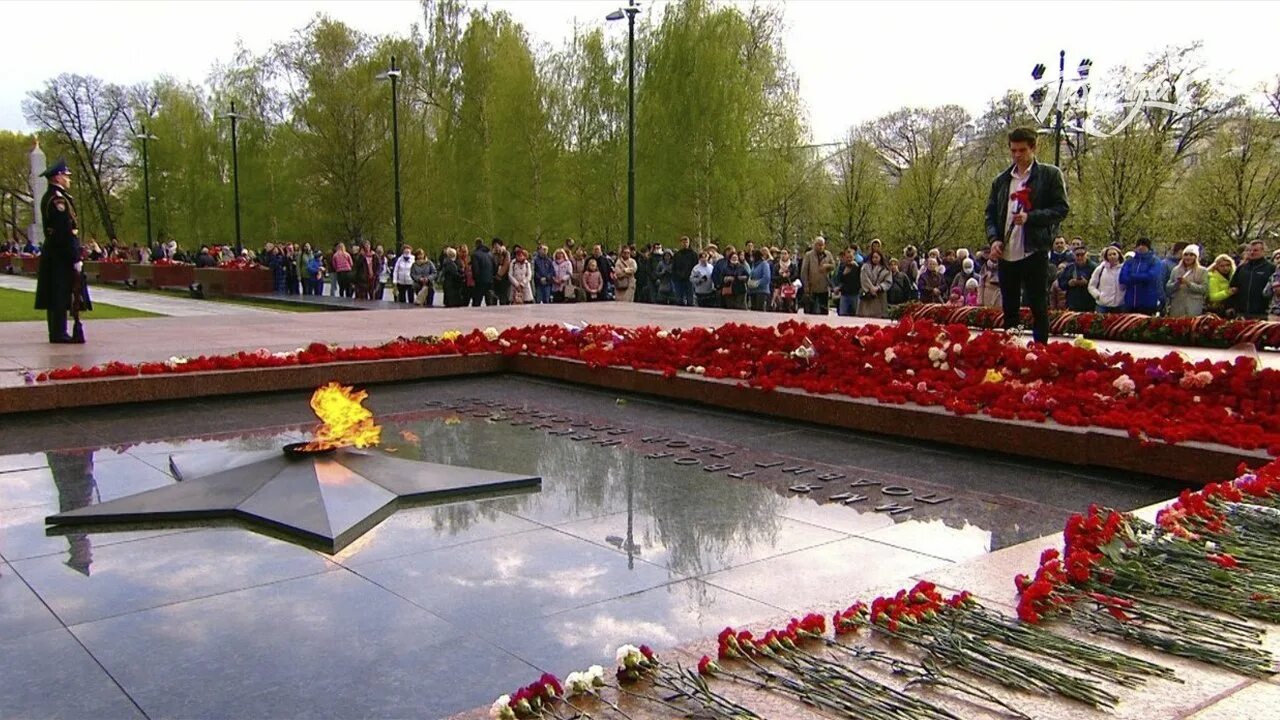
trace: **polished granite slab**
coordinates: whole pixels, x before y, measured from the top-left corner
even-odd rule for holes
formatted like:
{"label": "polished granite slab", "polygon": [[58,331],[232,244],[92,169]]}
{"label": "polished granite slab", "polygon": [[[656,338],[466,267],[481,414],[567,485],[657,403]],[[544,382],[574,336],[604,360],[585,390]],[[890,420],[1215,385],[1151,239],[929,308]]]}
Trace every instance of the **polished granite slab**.
{"label": "polished granite slab", "polygon": [[105,720],[121,720],[147,717],[67,628],[58,628],[13,639],[0,641],[0,697],[3,703],[3,714],[5,718],[52,720],[58,719],[79,720],[90,718]]}
{"label": "polished granite slab", "polygon": [[[382,452],[400,461],[441,463],[544,479],[540,493],[401,509],[335,553],[318,552],[229,521],[197,527],[160,523],[50,535],[45,516],[100,504],[138,492],[175,487],[170,457],[204,457],[201,472],[215,472],[230,456],[263,457],[304,436],[313,423],[305,392],[142,406],[137,421],[122,407],[31,415],[21,434],[0,433],[0,529],[0,643],[71,640],[111,687],[87,683],[86,698],[102,702],[103,716],[230,717],[440,717],[474,707],[546,670],[560,674],[593,662],[609,663],[612,647],[628,640],[669,647],[713,634],[726,624],[748,624],[807,609],[830,610],[833,603],[894,586],[1059,528],[1064,514],[1101,496],[1117,507],[1138,507],[1176,494],[1157,480],[1011,462],[1006,457],[829,432],[815,428],[508,376],[374,387],[368,403],[385,425]],[[50,669],[36,689],[52,687],[60,675]],[[0,653],[0,678],[17,661]],[[841,494],[867,496],[844,505]],[[112,705],[111,688],[128,704]],[[48,716],[63,712],[51,698]]]}
{"label": "polished granite slab", "polygon": [[[67,510],[46,518],[46,522],[67,531],[109,524],[221,519],[239,519],[256,526],[263,526],[330,553],[337,552],[396,511],[403,503],[453,501],[469,498],[536,491],[541,485],[540,478],[397,458],[376,450],[335,449],[300,456],[298,451],[265,450],[238,453],[224,448],[173,454],[168,461],[175,478],[180,481],[125,497]],[[283,443],[282,450],[295,446]]]}
{"label": "polished granite slab", "polygon": [[490,700],[491,687],[512,685],[536,674],[533,667],[498,647],[474,638],[468,628],[453,626],[433,614],[348,571],[340,570],[75,626],[71,630],[151,717],[200,718],[373,718],[439,717]]}

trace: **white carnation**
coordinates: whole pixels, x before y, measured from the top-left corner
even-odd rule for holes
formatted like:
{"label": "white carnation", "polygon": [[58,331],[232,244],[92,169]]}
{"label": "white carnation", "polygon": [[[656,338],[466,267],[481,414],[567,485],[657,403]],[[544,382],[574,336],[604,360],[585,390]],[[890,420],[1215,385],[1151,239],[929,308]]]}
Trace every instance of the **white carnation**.
{"label": "white carnation", "polygon": [[514,712],[510,707],[510,696],[505,694],[500,696],[494,701],[489,710],[489,717],[494,720],[508,720],[515,717]]}
{"label": "white carnation", "polygon": [[638,647],[629,644],[625,644],[617,648],[615,655],[615,661],[620,666],[625,665],[628,659],[643,657]]}

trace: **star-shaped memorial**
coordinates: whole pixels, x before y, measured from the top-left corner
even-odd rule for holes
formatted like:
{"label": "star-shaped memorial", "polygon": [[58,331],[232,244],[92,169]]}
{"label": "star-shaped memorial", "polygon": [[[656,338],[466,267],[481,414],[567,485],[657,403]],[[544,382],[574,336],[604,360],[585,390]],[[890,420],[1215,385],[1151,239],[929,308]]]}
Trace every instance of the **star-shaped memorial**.
{"label": "star-shaped memorial", "polygon": [[47,517],[46,522],[54,526],[150,523],[233,517],[268,529],[334,554],[395,512],[402,503],[429,504],[536,491],[541,488],[541,478],[389,457],[382,453],[343,448],[323,453],[292,455],[276,450],[247,452],[221,451],[171,455],[169,464],[178,483]]}

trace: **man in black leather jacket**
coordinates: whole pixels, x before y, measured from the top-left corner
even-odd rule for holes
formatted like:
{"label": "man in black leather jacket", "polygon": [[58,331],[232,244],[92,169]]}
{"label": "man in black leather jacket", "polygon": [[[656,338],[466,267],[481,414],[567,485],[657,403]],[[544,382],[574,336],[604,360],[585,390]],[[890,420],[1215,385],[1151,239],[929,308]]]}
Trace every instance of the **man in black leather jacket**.
{"label": "man in black leather jacket", "polygon": [[1033,315],[1033,335],[1036,342],[1047,342],[1049,329],[1047,288],[1048,284],[1048,252],[1069,209],[1063,175],[1058,167],[1035,161],[1036,134],[1033,129],[1019,128],[1009,133],[1008,142],[1013,165],[997,176],[993,182],[985,213],[986,235],[991,245],[991,254],[998,260],[1004,312],[1004,326],[1011,329],[1020,325],[1020,311],[1024,298]]}

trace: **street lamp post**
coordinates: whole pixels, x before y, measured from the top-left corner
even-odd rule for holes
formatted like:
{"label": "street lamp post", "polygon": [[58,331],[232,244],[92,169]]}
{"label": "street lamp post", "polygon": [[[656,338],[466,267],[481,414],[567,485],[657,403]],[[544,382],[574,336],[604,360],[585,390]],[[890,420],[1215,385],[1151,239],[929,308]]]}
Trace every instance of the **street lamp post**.
{"label": "street lamp post", "polygon": [[1055,100],[1056,109],[1055,128],[1055,144],[1054,165],[1060,167],[1060,160],[1061,138],[1063,124],[1062,99],[1062,91],[1064,86],[1065,76],[1065,50],[1060,50],[1059,65],[1059,79],[1058,90]]}
{"label": "street lamp post", "polygon": [[238,185],[238,156],[237,133],[237,122],[243,116],[237,112],[233,101],[230,106],[230,111],[224,117],[231,121],[232,156],[233,162],[233,188],[235,223],[236,249],[236,258],[240,258],[243,253],[243,248],[241,232],[241,222],[240,201]]}
{"label": "street lamp post", "polygon": [[398,105],[397,84],[402,72],[397,66],[393,55],[389,70],[378,77],[382,79],[389,79],[391,84],[392,112],[392,125],[394,189],[394,206],[397,254],[404,245],[402,229],[400,167],[398,143]]}
{"label": "street lamp post", "polygon": [[606,19],[610,21],[622,20],[624,17],[628,22],[628,159],[627,182],[627,206],[628,246],[635,246],[635,97],[634,71],[635,67],[634,47],[635,35],[635,16],[640,12],[636,0],[631,0],[630,4],[606,15]]}
{"label": "street lamp post", "polygon": [[[1055,115],[1053,129],[1055,143],[1054,164],[1060,166],[1061,139],[1064,128],[1063,121],[1063,109],[1069,103],[1083,106],[1080,129],[1082,144],[1085,133],[1084,124],[1087,113],[1088,91],[1088,79],[1092,64],[1089,58],[1082,60],[1077,70],[1080,86],[1075,92],[1075,100],[1070,100],[1063,95],[1065,84],[1065,50],[1061,50],[1059,56],[1059,79],[1057,91],[1053,99]],[[1037,107],[1036,114],[1038,122],[1042,122],[1040,112],[1043,108],[1043,103],[1047,101],[1047,88],[1041,84],[1030,96],[1031,104]],[[1031,75],[1039,83],[1046,69],[1042,63],[1033,67]]]}
{"label": "street lamp post", "polygon": [[147,247],[150,248],[152,243],[152,229],[151,196],[149,185],[149,160],[148,147],[149,141],[159,139],[155,136],[150,134],[146,129],[145,124],[142,124],[140,133],[134,137],[142,142],[142,146],[144,173],[144,191]]}
{"label": "street lamp post", "polygon": [[1086,124],[1088,120],[1089,79],[1092,63],[1091,59],[1085,58],[1079,64],[1077,72],[1081,85],[1077,93],[1082,99],[1082,110],[1080,116],[1080,138],[1079,142],[1081,155],[1084,152],[1088,134]]}

